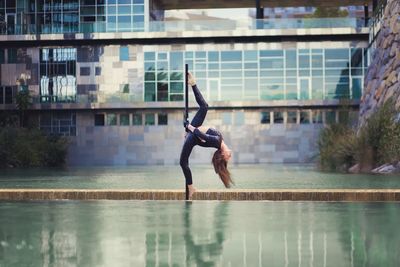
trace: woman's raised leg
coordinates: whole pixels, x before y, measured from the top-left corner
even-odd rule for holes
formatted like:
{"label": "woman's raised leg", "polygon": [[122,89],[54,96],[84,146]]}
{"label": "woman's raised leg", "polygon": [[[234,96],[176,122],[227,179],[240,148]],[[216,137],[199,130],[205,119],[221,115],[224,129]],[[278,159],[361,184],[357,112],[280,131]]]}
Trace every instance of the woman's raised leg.
{"label": "woman's raised leg", "polygon": [[203,123],[205,119],[208,109],[208,105],[206,101],[204,99],[200,91],[197,86],[198,85],[193,85],[192,87],[194,95],[195,95],[196,102],[198,103],[199,107],[199,109],[195,115],[191,122],[191,125],[197,128],[198,127],[200,127]]}

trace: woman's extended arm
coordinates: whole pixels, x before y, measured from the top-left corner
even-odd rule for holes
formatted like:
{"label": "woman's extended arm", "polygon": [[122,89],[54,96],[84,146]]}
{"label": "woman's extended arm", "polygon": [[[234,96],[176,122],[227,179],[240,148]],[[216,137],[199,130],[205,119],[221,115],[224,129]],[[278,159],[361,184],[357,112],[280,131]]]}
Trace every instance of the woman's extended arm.
{"label": "woman's extended arm", "polygon": [[210,144],[214,146],[219,146],[220,142],[220,136],[210,135],[203,132],[197,128],[189,124],[188,127],[189,130],[198,138],[203,142],[209,143]]}

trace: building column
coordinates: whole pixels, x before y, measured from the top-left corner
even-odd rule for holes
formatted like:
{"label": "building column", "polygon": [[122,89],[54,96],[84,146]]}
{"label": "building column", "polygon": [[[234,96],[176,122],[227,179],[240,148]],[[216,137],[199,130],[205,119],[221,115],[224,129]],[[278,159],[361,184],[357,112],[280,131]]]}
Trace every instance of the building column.
{"label": "building column", "polygon": [[368,26],[369,16],[369,7],[366,3],[364,6],[364,26],[366,27]]}
{"label": "building column", "polygon": [[263,22],[261,21],[264,17],[264,7],[261,6],[260,1],[261,0],[256,0],[256,29],[262,29],[263,27]]}

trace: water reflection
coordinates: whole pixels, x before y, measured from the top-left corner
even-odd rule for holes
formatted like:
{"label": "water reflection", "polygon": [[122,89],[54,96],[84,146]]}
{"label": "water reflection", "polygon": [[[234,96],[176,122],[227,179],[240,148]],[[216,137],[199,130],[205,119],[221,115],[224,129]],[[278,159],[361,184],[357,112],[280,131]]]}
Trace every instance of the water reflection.
{"label": "water reflection", "polygon": [[194,263],[198,266],[214,266],[219,261],[223,251],[224,234],[224,230],[226,226],[228,203],[220,202],[222,203],[217,203],[213,213],[214,213],[213,220],[209,222],[210,231],[207,235],[207,238],[201,237],[194,231],[192,213],[192,202],[185,202],[185,209],[183,214],[184,228],[184,236],[186,248],[186,265],[190,266]]}
{"label": "water reflection", "polygon": [[400,219],[400,203],[310,203],[288,202],[184,202],[130,201],[101,201],[81,202],[69,201],[65,202],[0,202],[0,266],[263,266],[336,266],[399,266],[400,258],[395,248],[400,247],[400,235],[397,230]]}

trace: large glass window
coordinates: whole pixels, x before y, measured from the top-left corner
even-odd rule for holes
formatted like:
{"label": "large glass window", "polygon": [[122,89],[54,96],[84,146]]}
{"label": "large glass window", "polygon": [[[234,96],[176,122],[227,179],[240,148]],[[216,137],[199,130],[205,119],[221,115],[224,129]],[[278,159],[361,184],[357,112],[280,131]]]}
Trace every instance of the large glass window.
{"label": "large glass window", "polygon": [[183,73],[184,64],[188,64],[190,70],[196,78],[197,84],[204,95],[209,101],[262,100],[290,100],[333,99],[348,98],[359,99],[362,93],[362,80],[364,76],[364,48],[335,48],[308,49],[218,51],[201,51],[145,52],[144,97],[144,101],[183,101],[184,78]]}
{"label": "large glass window", "polygon": [[40,50],[40,96],[41,102],[75,102],[76,98],[76,48],[46,48]]}

